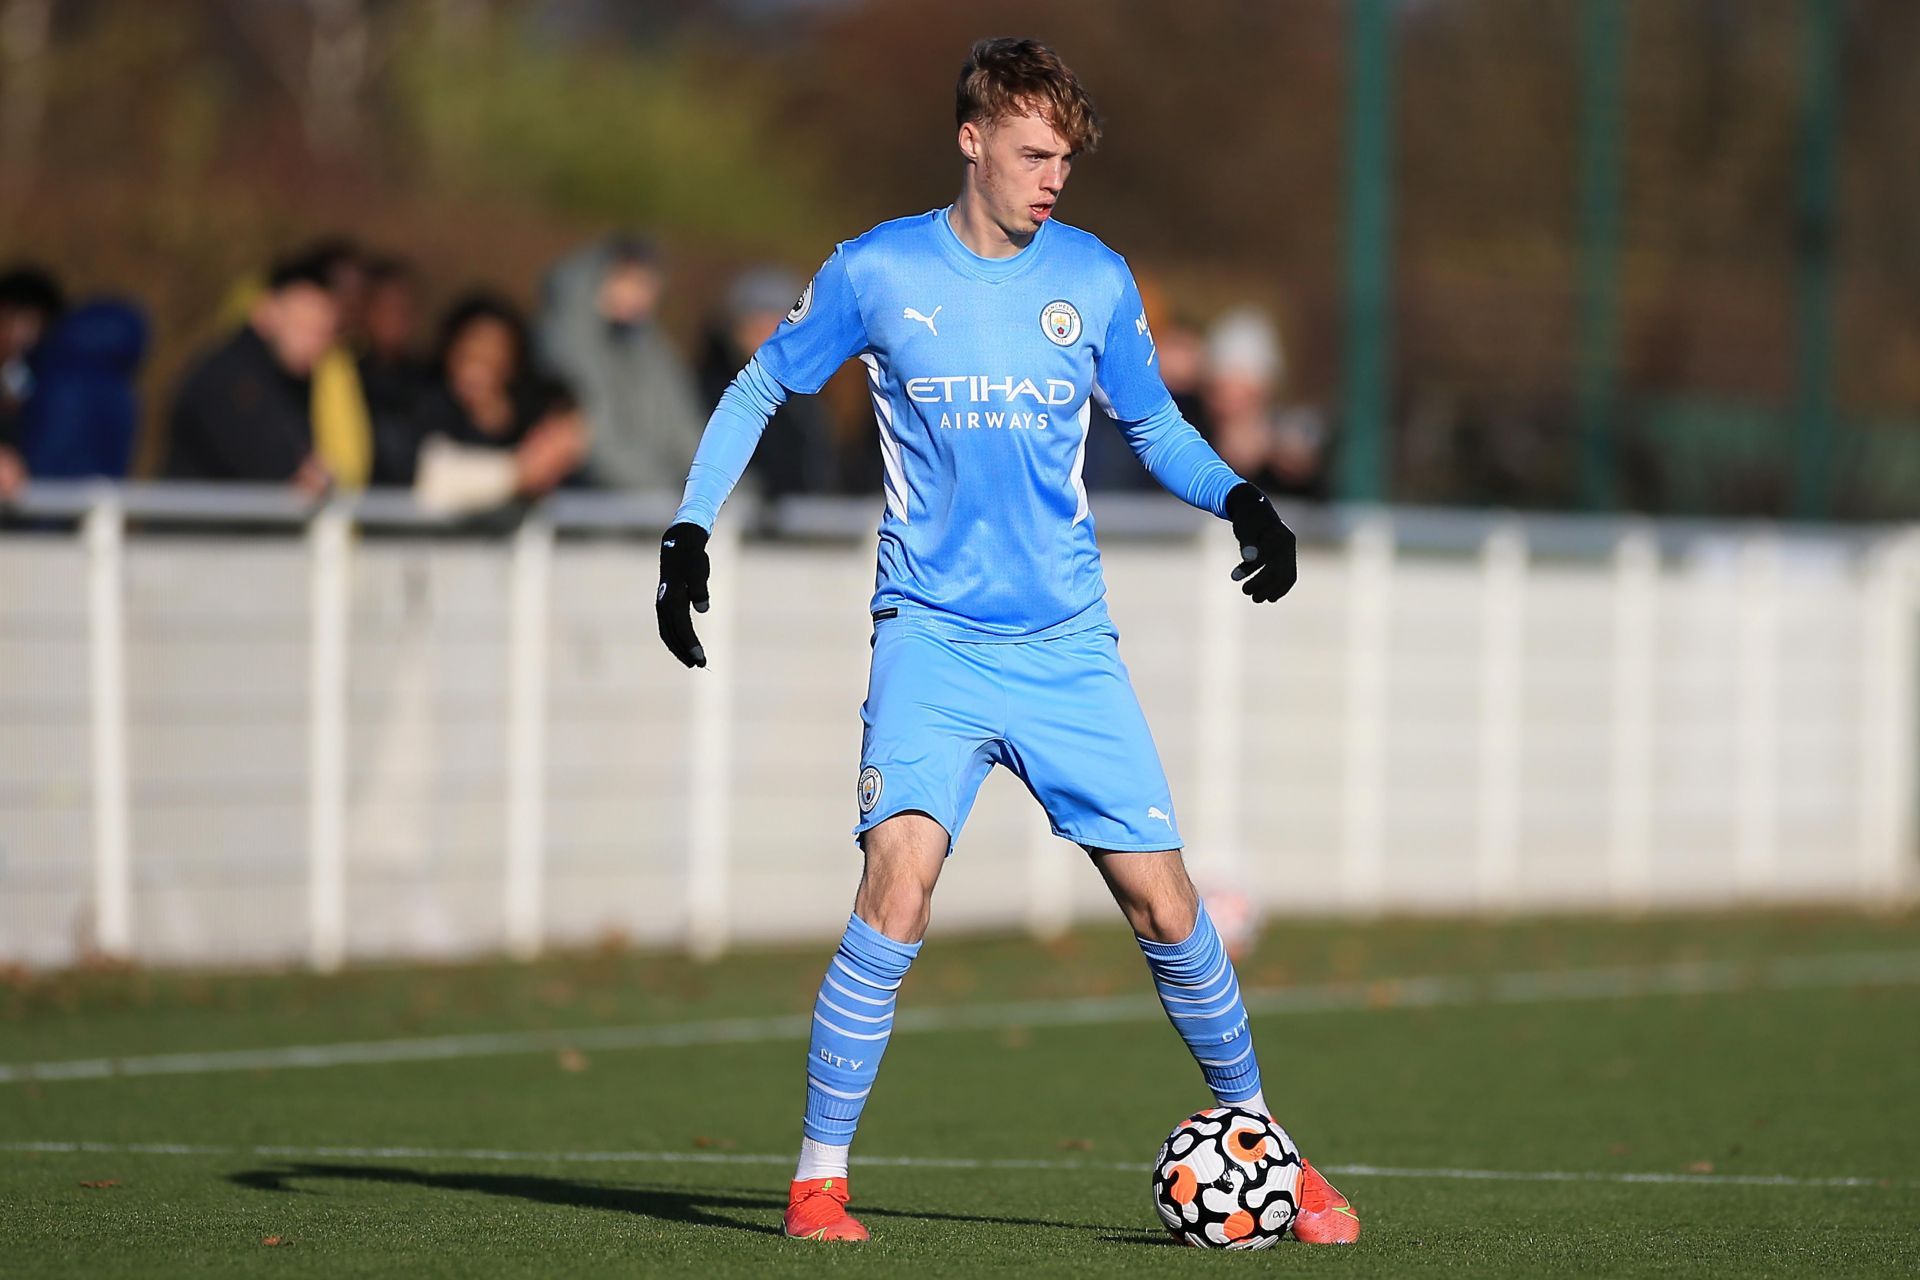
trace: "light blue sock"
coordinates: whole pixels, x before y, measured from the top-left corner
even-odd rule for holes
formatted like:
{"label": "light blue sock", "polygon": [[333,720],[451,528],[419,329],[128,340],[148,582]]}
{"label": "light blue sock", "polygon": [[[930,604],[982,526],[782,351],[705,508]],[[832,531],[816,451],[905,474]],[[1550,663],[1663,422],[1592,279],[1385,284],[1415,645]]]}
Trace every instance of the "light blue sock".
{"label": "light blue sock", "polygon": [[1261,1096],[1261,1077],[1235,970],[1216,929],[1202,903],[1190,935],[1179,943],[1162,943],[1136,938],[1145,956],[1164,1009],[1200,1066],[1207,1084],[1221,1105],[1244,1104]]}
{"label": "light blue sock", "polygon": [[856,916],[852,916],[821,985],[814,1010],[807,1069],[808,1082],[803,1127],[807,1139],[839,1147],[850,1144],[890,1035],[898,988],[920,948],[920,943],[903,943],[884,936]]}

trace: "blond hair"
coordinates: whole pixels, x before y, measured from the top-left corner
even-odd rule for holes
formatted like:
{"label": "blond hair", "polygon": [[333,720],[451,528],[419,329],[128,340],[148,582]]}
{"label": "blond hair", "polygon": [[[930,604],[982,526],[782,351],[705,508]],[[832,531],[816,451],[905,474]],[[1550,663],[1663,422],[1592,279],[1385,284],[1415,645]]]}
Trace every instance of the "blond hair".
{"label": "blond hair", "polygon": [[1091,153],[1102,137],[1099,116],[1078,78],[1050,48],[1032,39],[1001,37],[977,40],[961,70],[956,90],[956,125],[971,123],[986,129],[1006,119],[1037,112],[1065,139],[1073,154]]}

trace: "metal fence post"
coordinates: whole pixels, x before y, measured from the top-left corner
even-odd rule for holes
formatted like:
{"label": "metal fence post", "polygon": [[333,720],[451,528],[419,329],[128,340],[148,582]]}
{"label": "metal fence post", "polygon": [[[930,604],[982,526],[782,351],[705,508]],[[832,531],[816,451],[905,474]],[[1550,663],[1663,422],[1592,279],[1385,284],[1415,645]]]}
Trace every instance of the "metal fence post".
{"label": "metal fence post", "polygon": [[554,527],[535,514],[523,521],[513,540],[508,625],[508,751],[506,816],[507,840],[503,908],[508,949],[516,958],[529,959],[539,954],[544,943],[546,719],[550,572],[554,543]]}
{"label": "metal fence post", "polygon": [[1245,882],[1241,813],[1247,631],[1255,612],[1227,573],[1238,551],[1227,554],[1211,529],[1204,529],[1196,540],[1195,588],[1197,592],[1196,714],[1197,766],[1194,802],[1187,807],[1193,867],[1204,888],[1250,893],[1259,907],[1265,905]]}
{"label": "metal fence post", "polygon": [[1516,522],[1496,526],[1487,536],[1480,553],[1483,578],[1480,690],[1477,886],[1482,907],[1502,907],[1514,901],[1519,887],[1519,837],[1521,796],[1522,666],[1524,655],[1524,610],[1528,549],[1524,531]]}
{"label": "metal fence post", "polygon": [[1341,409],[1342,445],[1338,460],[1337,490],[1342,500],[1375,503],[1387,498],[1392,467],[1389,417],[1393,274],[1394,15],[1391,0],[1352,0],[1344,7],[1348,23],[1344,216],[1344,338]]}
{"label": "metal fence post", "polygon": [[1051,940],[1062,936],[1070,928],[1072,915],[1070,897],[1074,861],[1042,816],[1033,825],[1028,850],[1028,890],[1024,922],[1030,935],[1041,940]]}
{"label": "metal fence post", "polygon": [[1647,906],[1652,888],[1652,798],[1654,774],[1657,595],[1661,573],[1658,541],[1649,526],[1629,526],[1616,542],[1612,558],[1612,623],[1608,881],[1615,906],[1637,909]]}
{"label": "metal fence post", "polygon": [[1358,521],[1348,536],[1348,602],[1346,668],[1346,731],[1344,761],[1341,897],[1347,907],[1374,912],[1383,906],[1384,832],[1391,601],[1394,566],[1394,530],[1389,516],[1371,513]]}
{"label": "metal fence post", "polygon": [[331,503],[313,516],[308,531],[310,561],[309,738],[309,964],[320,972],[339,969],[345,955],[345,851],[348,589],[351,527],[345,508]]}
{"label": "metal fence post", "polygon": [[104,487],[87,511],[82,528],[87,562],[94,875],[94,944],[102,954],[127,957],[132,951],[132,920],[127,726],[128,712],[125,682],[124,546],[124,512],[117,493]]}
{"label": "metal fence post", "polygon": [[1737,850],[1735,885],[1738,895],[1749,899],[1777,889],[1779,659],[1778,646],[1781,547],[1777,533],[1755,533],[1742,544],[1738,574],[1737,647],[1737,759],[1735,775]]}
{"label": "metal fence post", "polygon": [[[720,598],[708,614],[694,616],[709,666],[692,674],[691,767],[687,894],[687,948],[696,958],[713,958],[725,952],[729,935],[731,806],[737,798],[731,794],[733,720],[738,648],[734,643],[739,601]],[[723,593],[729,584],[739,583],[740,537],[737,520],[717,523],[708,546],[713,581]]]}
{"label": "metal fence post", "polygon": [[1835,376],[1837,333],[1836,301],[1842,88],[1845,40],[1843,7],[1840,0],[1802,0],[1803,27],[1800,42],[1803,79],[1797,126],[1797,204],[1793,226],[1796,263],[1794,322],[1795,327],[1793,513],[1802,518],[1822,518],[1832,509],[1836,427]]}
{"label": "metal fence post", "polygon": [[1920,571],[1920,535],[1905,533],[1878,543],[1869,554],[1862,594],[1860,825],[1858,893],[1868,903],[1892,905],[1903,900],[1911,867],[1916,831],[1916,793],[1920,791],[1920,724],[1916,670],[1920,665],[1920,626],[1916,626],[1916,571]]}
{"label": "metal fence post", "polygon": [[1622,68],[1628,18],[1626,0],[1584,0],[1580,34],[1581,115],[1579,229],[1579,312],[1576,362],[1580,442],[1579,487],[1582,503],[1589,510],[1607,510],[1615,504],[1617,481],[1615,429],[1620,333],[1621,142],[1623,133]]}

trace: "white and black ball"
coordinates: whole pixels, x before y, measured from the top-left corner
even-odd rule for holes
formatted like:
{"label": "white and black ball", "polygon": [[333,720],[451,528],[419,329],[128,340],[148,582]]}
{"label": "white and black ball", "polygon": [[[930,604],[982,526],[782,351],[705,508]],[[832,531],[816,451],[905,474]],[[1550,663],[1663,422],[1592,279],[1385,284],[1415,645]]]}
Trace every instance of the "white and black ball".
{"label": "white and black ball", "polygon": [[1176,1238],[1191,1246],[1244,1250],[1270,1247],[1284,1236],[1295,1218],[1302,1163],[1298,1150],[1286,1132],[1266,1116],[1238,1107],[1203,1110],[1179,1123],[1160,1150],[1153,1170],[1153,1198],[1162,1221]]}

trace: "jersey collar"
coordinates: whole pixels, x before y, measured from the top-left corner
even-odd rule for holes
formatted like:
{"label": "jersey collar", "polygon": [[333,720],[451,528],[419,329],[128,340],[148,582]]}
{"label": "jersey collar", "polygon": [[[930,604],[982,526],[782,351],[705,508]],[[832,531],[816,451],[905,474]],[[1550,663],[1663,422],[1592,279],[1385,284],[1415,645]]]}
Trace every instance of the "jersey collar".
{"label": "jersey collar", "polygon": [[951,220],[953,205],[935,211],[936,236],[946,257],[963,273],[990,283],[1006,281],[1027,272],[1038,260],[1043,243],[1048,238],[1052,224],[1051,219],[1041,224],[1029,244],[1019,252],[1007,258],[987,258],[976,253],[962,242],[953,228]]}

